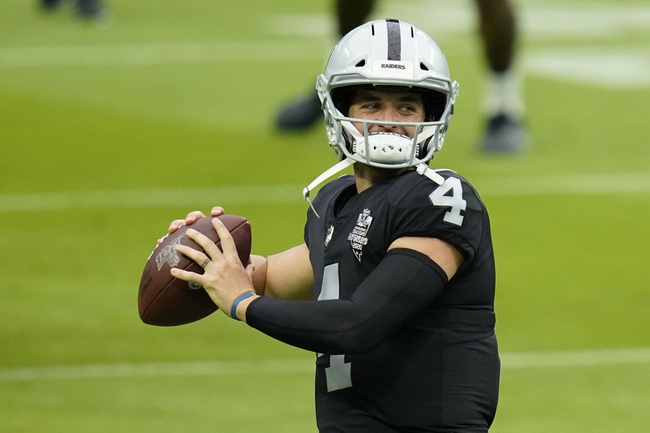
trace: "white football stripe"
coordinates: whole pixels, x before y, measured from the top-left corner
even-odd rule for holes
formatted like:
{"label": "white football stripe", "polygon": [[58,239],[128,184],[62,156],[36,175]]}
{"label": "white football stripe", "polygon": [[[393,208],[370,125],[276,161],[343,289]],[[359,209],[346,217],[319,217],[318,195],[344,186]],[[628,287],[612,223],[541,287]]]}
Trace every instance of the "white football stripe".
{"label": "white football stripe", "polygon": [[302,185],[262,185],[260,186],[238,186],[196,189],[125,190],[109,191],[89,191],[42,193],[14,195],[0,195],[0,211],[32,211],[55,210],[109,208],[144,208],[178,206],[195,206],[198,202],[221,203],[230,205],[237,204],[299,203],[302,199]]}
{"label": "white football stripe", "polygon": [[486,179],[478,179],[472,182],[482,196],[486,197],[497,196],[521,196],[544,195],[588,195],[628,193],[650,193],[650,173],[604,173],[602,174],[546,175],[537,175],[510,177],[506,176]]}
{"label": "white football stripe", "polygon": [[[596,5],[529,1],[520,4],[521,33],[531,40],[548,40],[564,46],[563,37],[581,38],[583,46],[570,49],[542,50],[529,49],[521,54],[526,73],[587,84],[615,88],[650,88],[650,47],[602,46],[602,35],[623,36],[631,32],[648,32],[650,28],[650,6],[641,4],[600,3]],[[169,64],[219,64],[324,61],[336,40],[333,33],[335,27],[332,17],[326,14],[287,14],[264,17],[267,34],[283,37],[282,40],[262,40],[243,42],[216,42],[101,45],[0,47],[0,69],[100,66],[153,66]],[[473,31],[476,24],[473,7],[469,5],[450,4],[444,1],[422,0],[405,4],[399,2],[389,2],[381,6],[384,16],[399,16],[420,26],[437,38],[444,39],[446,35]]]}
{"label": "white football stripe", "polygon": [[571,351],[515,353],[502,355],[503,369],[551,368],[570,367],[584,367],[597,366],[620,365],[650,364],[650,348],[626,348],[622,349],[610,349]]}
{"label": "white football stripe", "polygon": [[[617,1],[592,3],[554,2],[531,0],[519,0],[516,11],[519,21],[520,33],[528,39],[534,40],[555,38],[559,36],[590,37],[601,39],[603,35],[612,36],[633,31],[649,32],[650,28],[650,6],[646,4],[623,4]],[[469,2],[450,2],[446,0],[413,0],[408,2],[398,1],[388,1],[380,4],[374,14],[375,17],[398,17],[403,20],[410,22],[431,34],[436,39],[474,31],[476,27],[476,8]],[[271,34],[309,37],[318,36],[329,36],[334,43],[335,23],[332,14],[275,14],[266,19],[266,31]]]}
{"label": "white football stripe", "polygon": [[[75,209],[127,208],[186,207],[193,207],[201,203],[227,205],[254,205],[303,203],[302,192],[304,185],[298,184],[279,184],[277,185],[236,186],[196,189],[122,190],[114,191],[88,191],[0,195],[0,212],[19,212],[63,211]],[[631,193],[650,193],[650,173],[611,173],[613,174],[526,176],[482,179],[472,180],[482,197],[547,195],[571,195]]]}
{"label": "white football stripe", "polygon": [[[314,374],[314,360],[307,358],[299,359],[224,361],[208,361],[165,363],[126,363],[68,366],[56,366],[0,368],[0,382],[12,382],[56,380],[159,377],[188,376],[247,376],[295,374]],[[616,349],[584,350],[580,351],[508,353],[501,355],[503,370],[520,369],[563,368],[633,365],[643,365],[650,364],[650,348],[622,348]]]}
{"label": "white football stripe", "polygon": [[169,64],[214,64],[305,61],[322,59],[324,55],[322,51],[313,49],[314,44],[310,41],[289,40],[283,41],[220,42],[206,43],[127,44],[106,45],[14,47],[0,48],[0,68],[70,67],[79,66],[113,66],[134,65],[139,66]]}
{"label": "white football stripe", "polygon": [[650,46],[633,49],[619,49],[615,50],[595,49],[571,49],[540,51],[527,53],[524,58],[525,71],[529,74],[562,79],[581,83],[613,88],[627,88],[650,87]]}
{"label": "white football stripe", "polygon": [[287,359],[283,360],[235,361],[209,361],[166,363],[150,363],[132,364],[126,363],[47,367],[25,367],[0,369],[0,382],[9,382],[41,380],[122,378],[172,376],[182,376],[265,375],[308,373],[313,371],[313,361],[301,359]]}

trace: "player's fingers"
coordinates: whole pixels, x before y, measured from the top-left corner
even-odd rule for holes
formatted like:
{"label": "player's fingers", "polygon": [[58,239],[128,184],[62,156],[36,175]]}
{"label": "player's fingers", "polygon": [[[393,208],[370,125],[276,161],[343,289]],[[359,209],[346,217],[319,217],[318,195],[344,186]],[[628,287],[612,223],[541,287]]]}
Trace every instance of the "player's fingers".
{"label": "player's fingers", "polygon": [[179,279],[201,285],[201,280],[200,282],[201,275],[188,271],[180,269],[181,268],[172,267],[170,271],[172,276]]}
{"label": "player's fingers", "polygon": [[186,216],[185,220],[185,224],[189,225],[195,222],[197,219],[205,217],[205,213],[204,215],[201,211],[192,211]]}
{"label": "player's fingers", "polygon": [[219,216],[223,214],[225,214],[225,210],[220,206],[214,206],[211,211],[211,216]]}
{"label": "player's fingers", "polygon": [[185,220],[183,219],[178,219],[171,222],[169,227],[168,229],[169,233],[172,233],[179,229],[179,228],[185,224]]}
{"label": "player's fingers", "polygon": [[179,244],[174,247],[176,251],[184,255],[203,267],[205,263],[207,266],[206,259],[211,260],[209,256],[203,252],[195,249],[185,245]]}
{"label": "player's fingers", "polygon": [[184,225],[189,225],[195,222],[196,220],[206,216],[200,211],[193,211],[188,213],[186,217],[182,219],[173,220],[170,224],[168,231],[172,234],[174,232]]}
{"label": "player's fingers", "polygon": [[219,218],[215,218],[211,221],[217,233],[221,242],[221,246],[223,251],[223,254],[229,258],[238,257],[236,246],[231,234]]}
{"label": "player's fingers", "polygon": [[[188,229],[186,233],[188,237],[196,242],[207,253],[207,257],[212,260],[216,260],[221,256],[221,252],[214,242],[204,235],[196,230],[192,229]],[[202,260],[197,262],[198,264],[202,264]]]}

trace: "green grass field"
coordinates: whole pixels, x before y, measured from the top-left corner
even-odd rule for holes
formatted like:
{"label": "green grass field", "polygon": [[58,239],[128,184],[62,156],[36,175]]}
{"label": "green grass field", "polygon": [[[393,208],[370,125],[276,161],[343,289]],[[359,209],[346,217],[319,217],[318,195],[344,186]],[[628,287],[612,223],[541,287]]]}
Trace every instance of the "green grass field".
{"label": "green grass field", "polygon": [[[238,2],[190,0],[184,2],[107,0],[112,13],[105,25],[93,26],[73,19],[70,4],[51,16],[40,14],[34,1],[2,0],[0,12],[0,432],[314,432],[312,354],[280,344],[220,314],[187,326],[166,329],[142,325],[137,314],[136,293],[144,262],[171,220],[218,203],[252,221],[255,252],[265,255],[300,243],[306,207],[300,189],[335,161],[321,126],[303,135],[279,135],[271,127],[276,107],[287,99],[310,89],[335,39],[329,1],[303,2],[292,0]],[[525,74],[527,115],[533,146],[527,154],[512,158],[487,158],[476,151],[483,124],[480,108],[484,70],[471,1],[384,0],[375,15],[407,19],[431,33],[444,49],[461,92],[446,146],[431,165],[452,168],[467,177],[480,191],[491,214],[498,269],[497,325],[503,359],[501,401],[492,433],[643,432],[650,426],[650,227],[650,6],[642,0],[520,0],[521,29],[519,67]]]}

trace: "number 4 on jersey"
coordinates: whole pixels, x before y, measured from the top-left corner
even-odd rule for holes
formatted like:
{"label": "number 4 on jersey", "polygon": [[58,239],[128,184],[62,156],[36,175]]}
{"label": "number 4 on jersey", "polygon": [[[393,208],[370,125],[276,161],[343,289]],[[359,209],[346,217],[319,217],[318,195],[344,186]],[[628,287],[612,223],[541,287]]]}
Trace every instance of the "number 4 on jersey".
{"label": "number 4 on jersey", "polygon": [[434,206],[439,206],[450,207],[451,209],[445,213],[443,220],[449,223],[461,226],[464,218],[460,212],[466,210],[467,201],[463,199],[463,191],[460,179],[454,177],[450,177],[445,179],[444,183],[435,189],[429,196],[430,199]]}

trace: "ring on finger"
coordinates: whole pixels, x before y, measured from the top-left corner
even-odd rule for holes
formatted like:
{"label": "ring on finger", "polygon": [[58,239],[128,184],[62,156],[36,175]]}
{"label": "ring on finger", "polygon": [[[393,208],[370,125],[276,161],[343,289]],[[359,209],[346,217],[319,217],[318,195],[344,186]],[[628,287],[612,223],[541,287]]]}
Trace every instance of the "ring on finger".
{"label": "ring on finger", "polygon": [[206,258],[200,266],[205,269],[206,267],[211,261],[209,258]]}

